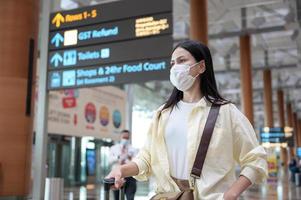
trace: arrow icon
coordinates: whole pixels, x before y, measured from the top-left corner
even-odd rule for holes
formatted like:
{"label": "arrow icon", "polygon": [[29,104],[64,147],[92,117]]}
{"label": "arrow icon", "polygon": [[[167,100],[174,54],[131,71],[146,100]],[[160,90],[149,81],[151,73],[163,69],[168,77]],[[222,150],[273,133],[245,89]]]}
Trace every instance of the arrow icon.
{"label": "arrow icon", "polygon": [[62,57],[59,53],[55,53],[52,57],[50,62],[55,64],[53,65],[56,67],[58,67],[59,62],[63,62],[63,58]]}
{"label": "arrow icon", "polygon": [[56,24],[55,25],[57,28],[60,27],[62,21],[62,23],[65,21],[64,16],[61,15],[61,13],[57,13],[56,15],[52,20],[52,24]]}
{"label": "arrow icon", "polygon": [[56,35],[52,38],[51,43],[52,44],[53,44],[57,47],[61,46],[60,45],[60,42],[64,42],[64,38],[60,33],[56,33]]}

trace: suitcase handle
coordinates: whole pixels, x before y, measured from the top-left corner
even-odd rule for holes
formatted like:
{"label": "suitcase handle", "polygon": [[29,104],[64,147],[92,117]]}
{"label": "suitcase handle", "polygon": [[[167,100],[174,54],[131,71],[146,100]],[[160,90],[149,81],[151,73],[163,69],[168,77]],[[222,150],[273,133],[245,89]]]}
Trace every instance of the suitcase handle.
{"label": "suitcase handle", "polygon": [[[115,178],[105,178],[107,179],[103,179],[105,194],[105,200],[109,200],[109,193],[111,186],[113,186],[115,183]],[[124,189],[123,185],[120,189],[119,198],[120,200],[124,200]]]}
{"label": "suitcase handle", "polygon": [[115,182],[115,178],[106,178],[103,180],[104,184],[114,184]]}
{"label": "suitcase handle", "polygon": [[111,186],[115,184],[115,178],[107,178],[103,180],[104,186],[105,191],[109,191]]}

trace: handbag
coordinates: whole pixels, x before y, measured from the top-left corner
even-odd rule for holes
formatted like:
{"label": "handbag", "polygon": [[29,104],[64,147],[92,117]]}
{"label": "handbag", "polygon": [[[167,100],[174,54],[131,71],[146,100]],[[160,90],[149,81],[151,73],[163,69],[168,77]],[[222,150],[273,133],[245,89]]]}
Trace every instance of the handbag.
{"label": "handbag", "polygon": [[[203,166],[208,149],[213,132],[214,128],[218,115],[220,109],[220,105],[214,104],[212,104],[203,132],[196,156],[192,170],[190,175],[193,179],[193,183],[192,187],[194,187],[195,180],[200,178]],[[184,180],[179,180],[175,179],[175,180],[181,191],[179,192],[166,192],[157,194],[150,199],[152,200],[193,200],[193,189],[190,188],[188,180],[182,181]]]}

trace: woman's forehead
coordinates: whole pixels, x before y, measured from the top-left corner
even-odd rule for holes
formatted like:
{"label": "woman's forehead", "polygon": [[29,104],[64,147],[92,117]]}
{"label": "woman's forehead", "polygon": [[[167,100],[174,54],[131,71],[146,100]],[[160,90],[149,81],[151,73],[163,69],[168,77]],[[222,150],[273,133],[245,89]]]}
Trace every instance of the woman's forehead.
{"label": "woman's forehead", "polygon": [[171,59],[174,60],[182,56],[188,57],[186,56],[191,56],[191,55],[186,49],[179,47],[175,49],[172,55]]}

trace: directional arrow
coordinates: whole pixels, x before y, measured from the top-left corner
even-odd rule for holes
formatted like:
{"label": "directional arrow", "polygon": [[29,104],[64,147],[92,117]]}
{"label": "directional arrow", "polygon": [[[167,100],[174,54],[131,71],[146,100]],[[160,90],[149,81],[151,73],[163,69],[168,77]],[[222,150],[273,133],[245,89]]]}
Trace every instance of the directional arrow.
{"label": "directional arrow", "polygon": [[63,62],[63,58],[62,57],[59,53],[55,53],[52,57],[51,59],[51,63],[54,63],[54,66],[57,67],[58,67],[59,62]]}
{"label": "directional arrow", "polygon": [[52,38],[51,43],[52,44],[53,44],[57,47],[61,46],[60,45],[60,42],[64,42],[64,38],[60,33],[56,33],[56,35]]}
{"label": "directional arrow", "polygon": [[63,23],[65,21],[64,16],[61,15],[61,13],[57,13],[56,15],[52,20],[52,24],[56,24],[55,25],[57,28],[60,27],[61,23]]}

